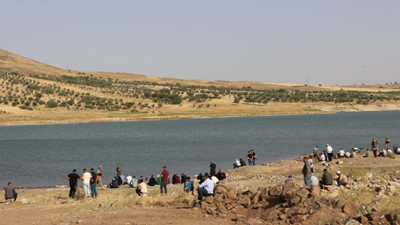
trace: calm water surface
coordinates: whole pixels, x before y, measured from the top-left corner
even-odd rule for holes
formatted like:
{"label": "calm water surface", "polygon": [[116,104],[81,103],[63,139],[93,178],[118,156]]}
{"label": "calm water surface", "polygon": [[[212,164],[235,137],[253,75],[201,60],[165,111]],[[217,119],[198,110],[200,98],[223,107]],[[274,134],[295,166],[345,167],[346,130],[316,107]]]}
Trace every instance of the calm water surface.
{"label": "calm water surface", "polygon": [[254,149],[258,156],[258,164],[294,158],[310,152],[316,144],[323,148],[328,142],[336,151],[341,147],[348,149],[354,146],[367,148],[372,137],[377,137],[381,144],[388,135],[394,145],[400,146],[400,111],[390,111],[388,112],[371,112],[341,113],[325,115],[308,115],[205,119],[160,121],[123,122],[86,124],[29,126],[0,127],[0,186],[5,186],[8,181],[13,181],[17,187],[41,187],[67,184],[65,177],[75,167],[81,175],[82,168],[88,169],[102,165],[106,183],[110,182],[115,173],[116,164],[120,162],[124,173],[148,177],[152,174],[160,173],[163,165],[167,165],[170,173],[185,173],[191,176],[200,172],[207,172],[210,161],[214,161],[220,169],[230,169],[235,158],[246,158],[247,150]]}

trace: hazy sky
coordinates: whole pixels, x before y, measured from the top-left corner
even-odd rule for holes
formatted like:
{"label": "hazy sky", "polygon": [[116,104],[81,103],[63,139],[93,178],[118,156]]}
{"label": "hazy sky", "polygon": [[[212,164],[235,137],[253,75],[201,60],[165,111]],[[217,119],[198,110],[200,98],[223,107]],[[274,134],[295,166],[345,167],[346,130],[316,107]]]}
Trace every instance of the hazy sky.
{"label": "hazy sky", "polygon": [[81,1],[75,0],[61,1],[3,0],[0,7],[0,48],[52,65],[68,69],[99,71],[127,72],[155,76],[193,79],[299,83],[322,84],[367,84],[400,81],[400,0],[377,1],[363,0],[311,1],[257,0],[245,1],[227,0],[199,1],[189,0],[131,1],[89,0]]}

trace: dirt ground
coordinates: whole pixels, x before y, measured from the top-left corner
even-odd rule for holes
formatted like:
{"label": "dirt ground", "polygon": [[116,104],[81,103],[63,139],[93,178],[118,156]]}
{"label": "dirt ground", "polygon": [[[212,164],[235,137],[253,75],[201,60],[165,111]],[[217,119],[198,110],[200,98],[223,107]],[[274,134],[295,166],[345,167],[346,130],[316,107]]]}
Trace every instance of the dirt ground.
{"label": "dirt ground", "polygon": [[75,204],[69,205],[59,205],[50,207],[45,205],[36,206],[30,205],[14,205],[1,206],[0,211],[0,224],[13,224],[17,225],[34,224],[58,224],[62,225],[73,224],[102,224],[106,225],[113,224],[133,225],[156,224],[175,224],[179,225],[194,224],[205,224],[209,223],[218,224],[233,224],[233,222],[222,218],[210,217],[197,208],[192,209],[169,207],[157,207],[145,208],[139,207],[127,208],[102,208],[97,205],[92,204],[86,205]]}
{"label": "dirt ground", "polygon": [[[18,189],[19,199],[16,203],[4,204],[4,191],[0,189],[0,225],[11,224],[55,224],[59,225],[76,224],[121,224],[125,225],[144,224],[234,224],[235,222],[228,219],[205,214],[199,207],[190,208],[197,196],[182,192],[183,185],[168,185],[169,196],[160,196],[158,187],[149,187],[149,195],[145,197],[137,196],[134,189],[127,187],[112,189],[105,188],[99,191],[98,199],[84,199],[82,189],[78,187],[77,200],[68,200],[68,187],[56,188]],[[233,170],[227,172],[227,178],[224,182],[236,188],[261,187],[270,187],[278,184],[282,184],[288,175],[293,175],[296,184],[304,186],[301,171],[303,164],[300,160],[286,160],[277,163],[261,165],[252,167],[244,167]],[[324,168],[328,167],[332,173],[339,170],[351,179],[360,178],[371,172],[380,173],[383,178],[385,174],[398,174],[400,170],[400,157],[392,158],[364,158],[360,156],[355,159],[340,159],[341,163],[337,163],[339,160],[322,165],[319,161],[314,163],[315,174],[320,177]],[[345,189],[347,196],[356,191]],[[29,204],[21,203],[24,198]]]}

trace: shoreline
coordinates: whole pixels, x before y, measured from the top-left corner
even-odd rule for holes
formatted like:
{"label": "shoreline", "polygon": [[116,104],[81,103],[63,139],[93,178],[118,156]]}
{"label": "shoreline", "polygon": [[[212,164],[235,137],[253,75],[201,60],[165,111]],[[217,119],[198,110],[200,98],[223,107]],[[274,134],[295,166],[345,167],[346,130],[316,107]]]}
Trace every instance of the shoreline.
{"label": "shoreline", "polygon": [[61,121],[55,121],[54,123],[45,121],[44,123],[38,122],[11,122],[8,124],[4,124],[0,123],[0,127],[6,127],[29,126],[39,126],[44,125],[42,126],[53,125],[63,125],[86,124],[104,123],[127,122],[155,121],[183,120],[187,120],[194,119],[192,120],[205,119],[232,118],[258,117],[264,117],[287,116],[315,115],[325,115],[341,113],[348,113],[371,112],[379,112],[396,111],[400,111],[400,107],[399,109],[372,110],[348,111],[320,111],[299,113],[289,114],[290,113],[282,114],[276,114],[254,115],[230,116],[217,116],[219,115],[211,116],[201,116],[195,117],[197,116],[189,115],[183,116],[179,118],[173,117],[163,117],[154,119],[148,118],[138,118],[132,119],[120,117],[118,118],[108,118],[92,120],[83,120],[70,122],[66,121],[65,122]]}

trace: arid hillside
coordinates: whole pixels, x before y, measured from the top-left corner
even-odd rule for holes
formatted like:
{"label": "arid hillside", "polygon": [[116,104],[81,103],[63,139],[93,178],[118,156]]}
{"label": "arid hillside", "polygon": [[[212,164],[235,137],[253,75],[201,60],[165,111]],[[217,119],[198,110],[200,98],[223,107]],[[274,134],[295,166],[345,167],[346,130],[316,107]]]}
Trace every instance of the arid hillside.
{"label": "arid hillside", "polygon": [[67,70],[44,64],[0,49],[0,120],[0,125],[67,123],[107,121],[142,120],[193,118],[276,115],[289,114],[328,113],[346,111],[400,110],[400,86],[396,84],[389,84],[362,86],[334,86],[294,84],[282,84],[247,82],[211,81],[187,80],[155,77],[124,73],[94,72]]}

